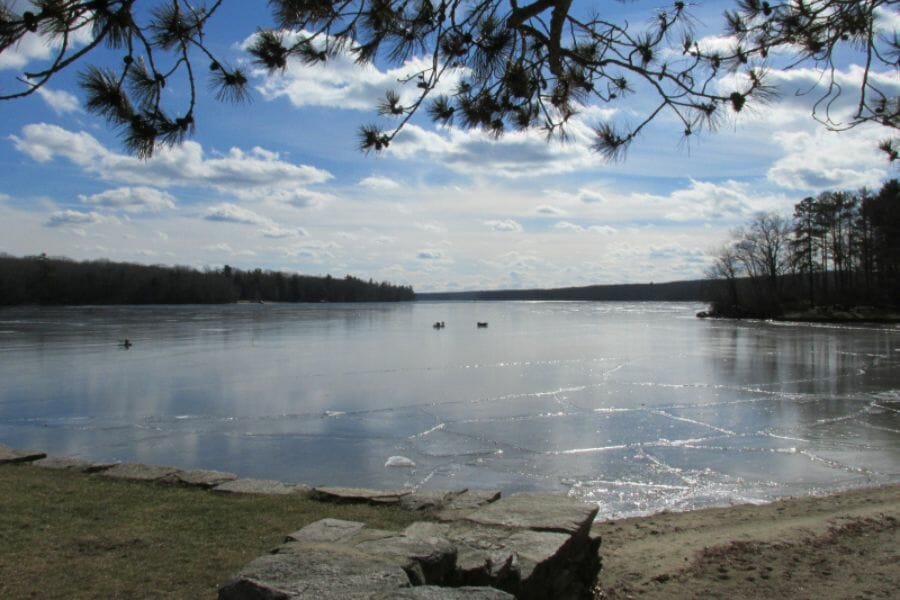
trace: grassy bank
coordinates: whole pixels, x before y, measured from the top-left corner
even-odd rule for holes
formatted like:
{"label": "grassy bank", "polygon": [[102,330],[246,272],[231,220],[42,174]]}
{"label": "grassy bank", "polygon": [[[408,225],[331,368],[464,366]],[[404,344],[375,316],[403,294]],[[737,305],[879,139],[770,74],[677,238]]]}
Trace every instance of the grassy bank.
{"label": "grassy bank", "polygon": [[238,496],[214,494],[208,491],[123,481],[69,472],[52,471],[28,465],[0,465],[0,598],[214,598],[218,587],[252,559],[279,544],[287,534],[317,519],[329,517],[363,521],[377,528],[399,529],[416,519],[412,512],[386,507],[323,504],[294,496]]}
{"label": "grassy bank", "polygon": [[[363,521],[376,528],[400,530],[420,515],[397,508],[319,503],[296,496],[246,496],[220,495],[202,490],[132,482],[24,465],[1,465],[0,470],[0,598],[214,598],[218,588],[248,562],[279,544],[287,534],[324,517]],[[900,543],[900,485],[891,485],[818,497],[791,499],[760,506],[744,505],[595,523],[594,533],[601,535],[603,563],[596,600],[696,598],[809,598],[833,600],[848,598],[893,598],[900,587],[900,570],[896,568]]]}

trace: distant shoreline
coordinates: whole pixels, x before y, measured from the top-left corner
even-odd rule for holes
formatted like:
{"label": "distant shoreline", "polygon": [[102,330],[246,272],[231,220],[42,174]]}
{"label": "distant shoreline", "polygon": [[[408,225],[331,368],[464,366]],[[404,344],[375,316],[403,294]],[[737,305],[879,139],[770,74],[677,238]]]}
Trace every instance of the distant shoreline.
{"label": "distant shoreline", "polygon": [[864,306],[817,306],[803,310],[789,310],[775,316],[757,316],[750,314],[720,314],[713,311],[702,311],[696,314],[701,318],[730,319],[738,320],[749,319],[766,319],[778,322],[818,323],[893,324],[900,323],[900,309],[884,308]]}
{"label": "distant shoreline", "polygon": [[540,289],[504,290],[481,290],[458,292],[434,292],[416,293],[416,300],[461,301],[479,300],[484,301],[520,300],[531,301],[657,301],[680,302],[710,302],[712,298],[709,280],[686,280],[657,283],[615,284]]}

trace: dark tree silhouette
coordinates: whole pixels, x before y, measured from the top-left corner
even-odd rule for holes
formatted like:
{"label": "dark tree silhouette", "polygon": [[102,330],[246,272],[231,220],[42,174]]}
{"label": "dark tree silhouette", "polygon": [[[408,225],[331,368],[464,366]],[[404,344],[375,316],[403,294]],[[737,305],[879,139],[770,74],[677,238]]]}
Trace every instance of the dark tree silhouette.
{"label": "dark tree silhouette", "polygon": [[794,265],[797,270],[805,275],[808,289],[808,299],[811,305],[815,302],[815,274],[819,268],[816,259],[817,246],[821,233],[816,214],[816,200],[810,196],[795,205],[793,215],[794,221],[791,244],[794,260]]}
{"label": "dark tree silhouette", "polygon": [[717,252],[706,276],[718,283],[718,296],[714,303],[714,312],[731,316],[775,316],[787,305],[867,304],[897,307],[900,297],[900,183],[895,179],[885,183],[875,196],[865,189],[854,193],[829,191],[804,199],[795,205],[792,225],[777,215],[757,215],[746,228],[734,230],[731,241]]}
{"label": "dark tree silhouette", "polygon": [[[900,48],[897,33],[887,34],[876,30],[876,13],[893,4],[893,0],[740,0],[726,13],[723,33],[735,41],[727,51],[704,49],[693,36],[688,3],[676,0],[667,8],[650,14],[641,28],[616,17],[615,11],[567,0],[369,0],[269,0],[278,29],[259,29],[249,52],[269,71],[284,70],[292,58],[308,63],[326,63],[339,52],[350,51],[359,62],[384,61],[396,64],[413,55],[431,57],[429,66],[403,83],[414,83],[419,93],[407,104],[395,90],[387,93],[378,111],[400,121],[388,126],[368,125],[360,130],[360,147],[366,151],[384,149],[422,106],[434,121],[487,130],[497,136],[510,129],[543,128],[552,136],[565,136],[565,123],[584,105],[614,105],[633,92],[654,100],[632,126],[598,123],[593,147],[606,158],[619,158],[645,126],[665,112],[674,117],[683,136],[715,127],[726,113],[741,111],[750,97],[765,97],[773,91],[766,83],[766,66],[777,57],[779,66],[811,66],[821,70],[826,87],[812,114],[831,129],[840,130],[871,121],[885,126],[892,137],[900,122],[900,101],[869,75],[876,69],[895,72]],[[121,51],[114,64],[86,66],[79,72],[88,110],[104,117],[121,132],[125,146],[141,157],[150,156],[158,144],[175,144],[193,132],[200,73],[209,78],[216,97],[227,102],[247,99],[248,76],[242,69],[219,60],[203,40],[223,0],[200,6],[186,0],[31,0],[31,10],[13,11],[11,2],[0,0],[0,53],[14,47],[25,35],[40,33],[57,39],[55,55],[45,67],[22,74],[20,90],[0,90],[2,100],[26,96],[43,87],[54,75],[84,60],[102,45]],[[837,55],[858,57],[864,73],[856,90],[843,89],[835,80]],[[185,106],[166,107],[163,88],[176,77],[187,81],[190,94]],[[829,110],[838,95],[855,93],[855,110],[850,121],[835,121]],[[467,73],[456,89],[445,95],[432,94],[445,74],[460,66]],[[880,145],[893,159],[898,156],[896,138],[890,137]],[[724,74],[738,75],[728,90],[719,85]],[[78,32],[91,31],[87,45],[73,43]]]}
{"label": "dark tree silhouette", "polygon": [[259,270],[243,271],[226,265],[220,270],[198,270],[185,267],[150,266],[101,260],[82,262],[42,255],[34,257],[13,257],[0,252],[0,305],[37,304],[206,304],[242,301],[301,302],[413,301],[415,295],[412,287],[364,281],[349,275],[337,281],[330,276],[322,277]]}

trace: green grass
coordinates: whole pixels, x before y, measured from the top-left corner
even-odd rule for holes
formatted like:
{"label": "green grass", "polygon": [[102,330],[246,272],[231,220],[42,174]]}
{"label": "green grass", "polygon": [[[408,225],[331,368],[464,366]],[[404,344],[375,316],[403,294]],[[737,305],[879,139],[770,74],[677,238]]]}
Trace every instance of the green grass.
{"label": "green grass", "polygon": [[94,475],[57,471],[26,465],[0,465],[0,598],[214,598],[219,586],[235,574],[246,563],[281,543],[285,535],[323,517],[362,521],[379,529],[400,529],[416,519],[411,512],[389,507],[323,504],[295,496],[251,496],[221,495],[202,490],[113,480]]}

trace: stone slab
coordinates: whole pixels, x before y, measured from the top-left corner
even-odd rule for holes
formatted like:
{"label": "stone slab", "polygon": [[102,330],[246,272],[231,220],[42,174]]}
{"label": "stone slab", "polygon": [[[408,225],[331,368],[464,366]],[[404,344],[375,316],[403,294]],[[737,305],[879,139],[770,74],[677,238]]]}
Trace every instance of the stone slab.
{"label": "stone slab", "polygon": [[416,586],[382,594],[372,596],[372,600],[515,600],[514,596],[506,592],[489,587],[476,587],[468,586],[455,588],[434,586]]}
{"label": "stone slab", "polygon": [[500,491],[480,490],[470,490],[465,488],[460,490],[418,490],[400,499],[400,504],[404,509],[416,511],[425,511],[444,514],[449,521],[458,518],[465,513],[497,500],[501,495]]}
{"label": "stone slab", "polygon": [[313,551],[324,546],[338,545],[402,568],[413,585],[442,584],[450,580],[455,571],[456,549],[444,538],[437,535],[430,535],[427,530],[418,535],[407,535],[407,533],[369,528],[362,523],[335,519],[321,519],[288,536],[288,542],[276,549],[274,553]]}
{"label": "stone slab", "polygon": [[501,492],[498,490],[473,490],[465,489],[459,492],[453,492],[446,499],[442,508],[436,515],[437,519],[443,521],[451,521],[459,519],[476,510],[488,504],[495,502],[501,498]]}
{"label": "stone slab", "polygon": [[322,502],[347,503],[390,504],[399,504],[402,498],[411,494],[412,490],[376,490],[372,489],[326,486],[316,486],[310,492],[308,497]]}
{"label": "stone slab", "polygon": [[328,543],[339,543],[348,540],[365,527],[365,523],[330,518],[326,518],[307,525],[298,531],[288,535],[285,542]]}
{"label": "stone slab", "polygon": [[0,444],[0,464],[6,464],[27,462],[31,462],[47,457],[46,453],[38,451],[16,449]]}
{"label": "stone slab", "polygon": [[[235,580],[223,587],[219,597],[225,600],[271,598],[417,598],[437,600],[463,598],[542,600],[547,598],[590,599],[599,568],[598,542],[579,526],[567,527],[575,532],[542,530],[502,523],[483,524],[464,519],[451,522],[422,521],[411,524],[401,532],[370,529],[360,522],[324,518],[290,535],[284,544],[244,568]],[[534,507],[561,498],[544,495],[540,504],[533,498],[515,501],[512,506],[522,513],[525,505]],[[552,512],[528,524],[542,526],[568,522]],[[589,506],[586,512],[590,523],[595,509]],[[460,587],[471,587],[469,594],[461,594]]]}
{"label": "stone slab", "polygon": [[237,475],[231,473],[212,470],[196,469],[178,470],[171,474],[164,477],[160,481],[165,483],[205,488],[211,488],[237,479]]}
{"label": "stone slab", "polygon": [[465,517],[466,521],[482,525],[565,533],[571,535],[587,535],[589,530],[598,511],[598,506],[560,495],[529,493],[521,493],[509,496],[482,507]]}
{"label": "stone slab", "polygon": [[329,544],[306,544],[294,542],[280,547],[277,553],[261,556],[244,567],[235,579],[221,587],[219,591],[219,600],[275,599],[314,598],[318,600],[366,600],[375,594],[387,594],[410,586],[409,580],[402,568],[383,560],[343,546]]}
{"label": "stone slab", "polygon": [[379,535],[368,530],[362,530],[348,542],[353,544],[353,548],[370,555],[375,556],[401,567],[415,586],[430,584],[445,584],[452,580],[455,574],[457,550],[447,539],[436,536],[420,536],[414,537],[395,532],[380,532],[387,535]]}
{"label": "stone slab", "polygon": [[236,479],[213,487],[212,491],[219,493],[283,495],[297,493],[299,489],[295,486],[272,480],[246,479]]}
{"label": "stone slab", "polygon": [[34,462],[34,466],[56,470],[63,470],[76,471],[84,473],[95,473],[107,470],[118,463],[98,463],[75,457],[63,457],[49,456]]}
{"label": "stone slab", "polygon": [[156,481],[162,479],[175,473],[178,469],[174,467],[157,465],[153,465],[134,463],[119,463],[101,472],[99,476],[135,481]]}
{"label": "stone slab", "polygon": [[446,537],[457,547],[457,561],[462,583],[476,585],[495,585],[503,589],[515,591],[521,587],[534,584],[533,578],[537,572],[565,559],[571,536],[562,533],[525,530],[517,530],[460,523],[450,527]]}
{"label": "stone slab", "polygon": [[443,508],[449,498],[455,492],[450,492],[443,490],[419,490],[402,497],[399,503],[402,508],[413,511],[435,511]]}

